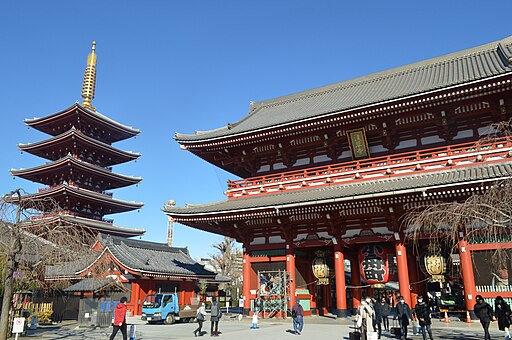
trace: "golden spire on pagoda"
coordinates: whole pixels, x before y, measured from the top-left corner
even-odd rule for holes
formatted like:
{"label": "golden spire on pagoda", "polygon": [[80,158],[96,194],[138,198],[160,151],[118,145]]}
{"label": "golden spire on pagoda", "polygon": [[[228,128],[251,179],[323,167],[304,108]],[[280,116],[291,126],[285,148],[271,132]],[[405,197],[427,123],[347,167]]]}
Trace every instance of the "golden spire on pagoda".
{"label": "golden spire on pagoda", "polygon": [[94,99],[95,86],[96,80],[96,55],[95,51],[96,47],[96,43],[94,40],[92,43],[92,51],[88,54],[87,63],[86,69],[84,75],[84,79],[82,89],[82,98],[84,99],[82,105],[91,109],[96,110],[91,104],[92,99]]}

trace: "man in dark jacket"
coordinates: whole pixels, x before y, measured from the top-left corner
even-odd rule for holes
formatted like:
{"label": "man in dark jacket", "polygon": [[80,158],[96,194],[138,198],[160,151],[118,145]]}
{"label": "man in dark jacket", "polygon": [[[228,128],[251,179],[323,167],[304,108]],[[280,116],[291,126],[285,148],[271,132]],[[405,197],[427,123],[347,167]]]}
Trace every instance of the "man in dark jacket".
{"label": "man in dark jacket", "polygon": [[496,296],[495,302],[494,315],[498,322],[498,329],[505,332],[505,339],[510,340],[510,334],[511,318],[512,312],[510,306],[504,300],[502,296]]}
{"label": "man in dark jacket", "polygon": [[126,317],[127,305],[126,307],[127,297],[121,297],[120,302],[116,306],[114,312],[113,327],[113,331],[110,337],[110,340],[114,339],[120,329],[123,336],[123,340],[127,340],[127,330]]}
{"label": "man in dark jacket", "polygon": [[375,312],[374,317],[373,328],[374,332],[378,332],[378,339],[382,338],[381,337],[382,328],[381,326],[383,317],[381,304],[376,297],[373,297],[372,300],[374,311]]}
{"label": "man in dark jacket", "polygon": [[211,324],[211,329],[210,336],[219,336],[218,327],[219,321],[222,315],[222,311],[221,313],[219,302],[218,304],[216,297],[213,297],[212,299],[211,312],[210,316]]}
{"label": "man in dark jacket", "polygon": [[390,314],[391,308],[389,304],[386,299],[386,298],[383,297],[381,300],[381,306],[383,325],[385,330],[388,331],[389,331],[389,320],[388,318]]}
{"label": "man in dark jacket", "polygon": [[414,308],[415,314],[419,322],[419,324],[422,329],[423,340],[427,339],[426,333],[428,332],[430,340],[433,340],[433,337],[431,329],[431,311],[429,306],[424,302],[423,297],[418,296],[417,300],[418,302]]}
{"label": "man in dark jacket", "polygon": [[476,298],[477,303],[475,304],[474,309],[475,314],[479,319],[481,323],[484,330],[484,340],[490,340],[491,338],[489,332],[489,327],[490,323],[493,318],[493,314],[492,307],[487,303],[486,303],[481,295],[477,295]]}
{"label": "man in dark jacket", "polygon": [[409,324],[409,320],[413,319],[412,318],[412,315],[411,310],[409,306],[405,301],[403,297],[401,296],[398,301],[399,301],[396,307],[397,317],[400,324],[401,330],[401,338],[404,340],[408,339],[407,338],[407,327]]}

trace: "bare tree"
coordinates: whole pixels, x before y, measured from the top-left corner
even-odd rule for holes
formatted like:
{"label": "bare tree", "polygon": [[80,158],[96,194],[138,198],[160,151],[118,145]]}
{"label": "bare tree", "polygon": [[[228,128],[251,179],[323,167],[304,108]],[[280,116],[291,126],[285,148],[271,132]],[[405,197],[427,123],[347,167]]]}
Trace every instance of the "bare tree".
{"label": "bare tree", "polygon": [[[428,237],[434,243],[441,245],[454,253],[461,231],[467,239],[476,236],[484,238],[490,242],[500,242],[499,236],[511,233],[512,205],[512,178],[507,178],[482,184],[480,193],[475,193],[462,202],[439,202],[420,209],[414,210],[405,215],[402,221],[402,226],[409,238],[415,241]],[[489,125],[486,133],[475,143],[475,150],[482,150],[489,146],[491,142],[512,138],[512,120]],[[496,250],[497,258],[508,255],[504,251]]]}
{"label": "bare tree", "polygon": [[239,263],[240,253],[235,246],[235,239],[225,236],[223,241],[212,245],[218,252],[215,254],[211,255],[212,259],[213,265],[220,274],[226,276],[230,277],[232,283],[238,281],[242,274],[236,263]]}
{"label": "bare tree", "polygon": [[17,279],[22,278],[29,278],[33,280],[42,280],[45,266],[76,260],[91,251],[90,246],[95,236],[82,226],[66,222],[59,218],[49,224],[46,219],[41,218],[41,211],[45,211],[47,216],[52,214],[57,216],[61,213],[55,201],[48,199],[43,200],[27,199],[22,199],[23,190],[18,189],[2,197],[0,204],[0,258],[4,262],[2,277],[3,286],[1,291],[3,297],[0,318],[0,339],[5,340],[7,336],[11,304],[16,285]]}

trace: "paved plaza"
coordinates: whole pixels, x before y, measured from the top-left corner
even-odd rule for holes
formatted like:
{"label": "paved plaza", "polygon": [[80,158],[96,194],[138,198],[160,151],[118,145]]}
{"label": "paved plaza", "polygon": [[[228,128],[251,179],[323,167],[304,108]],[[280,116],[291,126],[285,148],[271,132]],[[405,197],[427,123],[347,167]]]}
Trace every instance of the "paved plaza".
{"label": "paved plaza", "polygon": [[[236,340],[257,339],[291,339],[295,338],[321,340],[340,339],[348,339],[348,335],[352,325],[352,318],[338,319],[327,317],[313,316],[305,318],[305,326],[300,337],[292,333],[292,324],[291,319],[285,320],[276,319],[266,320],[260,320],[259,329],[255,330],[250,329],[250,319],[245,318],[240,321],[237,319],[223,318],[219,325],[220,334],[219,338]],[[36,331],[32,331],[26,336],[35,339],[106,339],[110,336],[111,328],[77,328],[75,322],[66,322],[58,326],[42,326]],[[147,325],[137,317],[129,318],[128,322],[137,326],[137,340],[182,339],[194,338],[193,330],[197,327],[197,323],[179,323],[172,325]],[[455,340],[470,339],[475,340],[483,338],[483,334],[479,321],[469,324],[459,321],[453,321],[447,324],[439,320],[433,320],[433,333],[435,339],[451,339]],[[491,326],[491,335],[493,339],[505,338],[503,334],[497,330],[497,323],[493,322]],[[205,322],[203,329],[203,336],[198,338],[210,338],[209,331],[210,322]],[[411,330],[408,339],[422,339],[422,335],[413,335]],[[394,339],[388,332],[383,332],[382,339]],[[120,332],[115,339],[122,339]]]}

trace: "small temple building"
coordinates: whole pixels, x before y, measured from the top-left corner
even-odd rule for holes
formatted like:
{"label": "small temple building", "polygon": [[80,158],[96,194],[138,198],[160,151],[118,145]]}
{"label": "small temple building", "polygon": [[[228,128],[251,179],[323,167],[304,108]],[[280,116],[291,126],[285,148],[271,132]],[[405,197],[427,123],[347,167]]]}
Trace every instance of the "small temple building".
{"label": "small temple building", "polygon": [[[138,135],[140,131],[131,127],[123,125],[99,113],[91,104],[94,97],[96,78],[96,63],[95,42],[93,42],[92,51],[88,56],[82,91],[83,104],[76,103],[66,109],[44,117],[24,120],[26,125],[49,135],[48,139],[38,142],[18,145],[20,150],[48,160],[45,164],[27,169],[11,169],[11,175],[46,185],[36,193],[24,196],[23,200],[40,200],[52,198],[44,208],[43,214],[40,218],[41,223],[67,222],[82,226],[95,233],[104,233],[127,237],[144,235],[144,230],[120,227],[114,224],[112,219],[104,217],[107,215],[140,209],[144,203],[114,198],[110,190],[138,184],[143,178],[119,174],[112,171],[112,166],[137,159],[140,154],[115,148],[112,144]],[[53,202],[58,204],[60,211],[55,214]]]}
{"label": "small temple building", "polygon": [[199,280],[217,282],[215,279],[217,274],[208,270],[191,258],[187,248],[170,247],[165,243],[159,243],[103,234],[98,234],[96,242],[92,247],[96,256],[74,262],[47,267],[45,275],[45,281],[50,282],[63,281],[74,282],[74,285],[72,291],[89,294],[95,290],[88,283],[91,278],[100,278],[93,281],[97,284],[103,282],[110,284],[114,282],[121,285],[125,288],[122,296],[128,297],[127,308],[133,315],[142,315],[142,304],[147,295],[160,292],[178,292],[180,304],[193,304],[194,299],[198,299],[197,285]]}
{"label": "small temple building", "polygon": [[[396,282],[400,293],[410,305],[416,304],[416,296],[437,290],[442,300],[459,291],[463,311],[472,312],[477,293],[491,299],[497,295],[512,299],[511,267],[501,268],[505,282],[498,286],[492,278],[495,271],[486,257],[494,248],[512,249],[512,242],[496,242],[462,234],[455,254],[443,253],[446,266],[440,273],[430,273],[423,262],[425,252],[432,247],[427,237],[416,247],[410,241],[401,222],[409,211],[441,202],[463,201],[472,195],[483,192],[496,181],[512,177],[512,141],[509,135],[475,146],[490,124],[509,120],[512,115],[512,36],[490,43],[366,76],[260,102],[251,102],[248,114],[235,123],[212,130],[187,134],[177,133],[175,137],[181,148],[241,178],[227,182],[226,200],[181,206],[166,204],[163,211],[174,221],[198,229],[235,238],[243,244],[243,289],[244,307],[247,312],[259,298],[263,301],[264,311],[284,312],[299,296],[307,314],[335,313],[343,317],[359,305],[362,294],[372,294]],[[432,287],[438,278],[434,275],[443,276],[436,288]]]}

